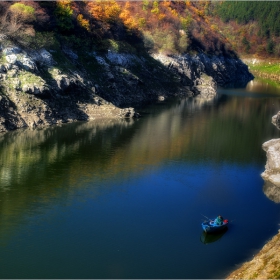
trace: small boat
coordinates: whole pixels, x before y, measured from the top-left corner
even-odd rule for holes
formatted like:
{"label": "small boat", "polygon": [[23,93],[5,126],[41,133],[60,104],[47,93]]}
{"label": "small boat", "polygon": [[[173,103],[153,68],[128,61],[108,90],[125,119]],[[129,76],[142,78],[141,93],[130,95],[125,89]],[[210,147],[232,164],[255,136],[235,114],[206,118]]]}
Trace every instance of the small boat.
{"label": "small boat", "polygon": [[223,220],[223,223],[220,225],[219,225],[214,222],[214,218],[213,220],[209,220],[202,223],[202,227],[204,231],[204,232],[209,233],[213,233],[222,231],[227,228],[228,224],[228,220]]}

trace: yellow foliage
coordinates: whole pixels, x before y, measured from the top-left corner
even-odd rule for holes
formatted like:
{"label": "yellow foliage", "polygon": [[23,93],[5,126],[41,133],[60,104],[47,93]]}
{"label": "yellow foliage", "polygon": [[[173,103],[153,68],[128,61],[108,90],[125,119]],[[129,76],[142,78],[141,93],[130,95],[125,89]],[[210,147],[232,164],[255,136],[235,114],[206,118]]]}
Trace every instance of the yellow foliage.
{"label": "yellow foliage", "polygon": [[110,1],[111,4],[107,5],[105,8],[105,13],[106,19],[111,20],[117,19],[119,17],[121,10],[120,6],[114,1]]}
{"label": "yellow foliage", "polygon": [[143,28],[146,24],[146,19],[142,17],[143,18],[139,18],[138,20],[138,24],[140,28]]}
{"label": "yellow foliage", "polygon": [[151,11],[151,13],[156,14],[160,13],[159,12],[159,8],[157,7],[153,8]]}
{"label": "yellow foliage", "polygon": [[77,21],[80,26],[84,28],[88,31],[90,31],[90,25],[88,20],[86,18],[85,20],[82,14],[79,14],[77,17]]}
{"label": "yellow foliage", "polygon": [[201,10],[197,10],[196,12],[198,16],[199,16],[203,18],[204,16],[204,12]]}
{"label": "yellow foliage", "polygon": [[69,0],[59,0],[58,2],[57,0],[57,5],[60,6],[66,6],[71,5],[71,2],[73,1]]}
{"label": "yellow foliage", "polygon": [[124,9],[120,14],[120,16],[119,17],[123,20],[125,20],[130,17],[130,14],[128,10]]}
{"label": "yellow foliage", "polygon": [[218,26],[213,24],[209,27],[214,31],[218,31]]}
{"label": "yellow foliage", "polygon": [[159,12],[159,6],[158,1],[154,1],[153,4],[153,10],[152,8],[151,13],[156,14],[160,13]]}
{"label": "yellow foliage", "polygon": [[178,17],[178,14],[176,10],[174,9],[172,9],[171,12],[173,15],[173,16]]}

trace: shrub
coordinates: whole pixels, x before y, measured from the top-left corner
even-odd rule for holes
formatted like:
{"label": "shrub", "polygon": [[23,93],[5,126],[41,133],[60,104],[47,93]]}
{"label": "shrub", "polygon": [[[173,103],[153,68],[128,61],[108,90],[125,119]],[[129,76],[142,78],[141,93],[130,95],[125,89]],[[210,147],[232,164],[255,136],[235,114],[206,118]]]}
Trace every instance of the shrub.
{"label": "shrub", "polygon": [[72,20],[73,11],[71,7],[71,1],[59,1],[57,2],[57,6],[56,8],[55,13],[57,20],[57,24],[61,32],[67,32],[71,30],[74,26]]}
{"label": "shrub", "polygon": [[1,18],[0,27],[1,32],[14,38],[19,37],[20,37],[25,34],[29,31],[30,32],[31,27],[27,24],[35,20],[35,11],[33,7],[19,3],[15,3],[10,6],[4,13]]}

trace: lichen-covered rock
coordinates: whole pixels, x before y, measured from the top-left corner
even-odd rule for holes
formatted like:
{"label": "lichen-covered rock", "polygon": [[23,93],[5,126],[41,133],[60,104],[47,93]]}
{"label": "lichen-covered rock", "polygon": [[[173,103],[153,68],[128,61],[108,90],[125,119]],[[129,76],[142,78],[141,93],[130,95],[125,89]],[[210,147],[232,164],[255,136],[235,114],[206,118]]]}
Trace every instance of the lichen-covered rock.
{"label": "lichen-covered rock", "polygon": [[17,65],[18,65],[22,68],[28,71],[35,72],[33,71],[37,71],[37,67],[35,62],[30,58],[32,57],[30,57],[25,54],[20,55],[22,54],[18,55],[17,56],[17,60],[16,58]]}
{"label": "lichen-covered rock", "polygon": [[[265,170],[261,175],[264,180],[264,187],[265,192],[269,198],[272,197],[271,193],[276,193],[275,189],[278,189],[280,194],[280,139],[272,139],[272,140],[265,142],[262,146],[263,150],[266,151],[267,161],[265,166]],[[277,200],[278,204],[280,201]],[[276,203],[275,199],[274,200]]]}
{"label": "lichen-covered rock", "polygon": [[17,60],[17,56],[14,54],[10,54],[5,56],[7,62],[11,64],[15,64]]}
{"label": "lichen-covered rock", "polygon": [[199,92],[199,96],[205,99],[211,99],[216,96],[217,92],[217,85],[213,78],[205,74],[202,74],[196,84],[195,89]]}
{"label": "lichen-covered rock", "polygon": [[276,203],[280,203],[280,187],[276,185],[272,182],[268,180],[265,180],[264,183],[263,188],[263,192],[267,197],[268,198],[272,201]]}
{"label": "lichen-covered rock", "polygon": [[62,46],[54,51],[60,56],[59,65],[53,58],[51,52],[45,49],[37,50],[22,49],[16,46],[6,48],[2,47],[1,52],[2,58],[0,68],[1,89],[11,104],[14,104],[14,113],[9,106],[0,113],[1,122],[5,123],[5,130],[13,129],[11,125],[6,125],[14,123],[14,128],[21,127],[25,125],[32,127],[42,126],[65,122],[70,122],[78,120],[90,120],[98,118],[134,118],[139,116],[131,106],[141,105],[145,103],[166,99],[171,96],[191,96],[198,95],[202,97],[198,100],[202,104],[204,99],[208,101],[216,95],[217,81],[205,70],[210,69],[219,73],[223,80],[223,72],[228,70],[223,59],[212,59],[200,56],[165,56],[161,55],[153,56],[163,63],[157,63],[154,59],[127,53],[118,53],[110,51],[106,54],[92,52],[83,54],[89,58],[81,63],[79,56],[68,47]]}
{"label": "lichen-covered rock", "polygon": [[139,58],[134,55],[130,54],[122,53],[117,53],[110,50],[108,50],[106,57],[110,62],[111,64],[120,66],[127,67],[132,64],[136,62],[136,61],[138,62],[140,61]]}
{"label": "lichen-covered rock", "polygon": [[50,94],[50,90],[47,85],[39,85],[41,86],[35,85],[26,84],[22,87],[22,91],[26,93],[35,95],[43,97],[49,96]]}
{"label": "lichen-covered rock", "polygon": [[5,48],[3,51],[4,56],[7,62],[12,65],[16,65],[28,71],[33,71],[31,72],[37,71],[37,67],[35,62],[32,59],[26,52],[21,49],[17,47],[8,47],[9,48]]}
{"label": "lichen-covered rock", "polygon": [[14,47],[8,47],[3,49],[3,54],[6,56],[14,54],[14,55],[18,54],[22,52],[22,49],[16,46],[12,46]]}
{"label": "lichen-covered rock", "polygon": [[266,150],[267,156],[267,160],[265,168],[266,168],[267,172],[279,172],[280,174],[280,139],[273,139],[263,143],[262,147],[265,152]]}
{"label": "lichen-covered rock", "polygon": [[53,58],[51,53],[44,49],[40,49],[39,51],[30,51],[29,56],[30,54],[30,56],[34,62],[39,64],[43,66],[48,66],[48,67],[52,66],[56,64],[55,60]]}

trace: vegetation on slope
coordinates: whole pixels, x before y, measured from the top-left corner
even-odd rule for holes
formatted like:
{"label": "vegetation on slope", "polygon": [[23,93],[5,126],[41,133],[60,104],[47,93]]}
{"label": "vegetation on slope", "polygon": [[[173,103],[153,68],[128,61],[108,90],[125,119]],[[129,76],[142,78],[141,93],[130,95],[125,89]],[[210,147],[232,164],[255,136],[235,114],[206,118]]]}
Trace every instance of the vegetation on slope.
{"label": "vegetation on slope", "polygon": [[[200,6],[188,1],[142,1],[128,2],[111,0],[105,1],[76,1],[64,0],[60,1],[46,2],[25,1],[21,3],[5,2],[0,3],[0,32],[13,40],[32,48],[37,48],[63,41],[77,48],[84,48],[95,51],[113,49],[117,51],[136,51],[145,51],[160,52],[170,54],[197,51],[219,54],[234,55],[232,48],[224,36],[211,24]],[[208,9],[211,5],[205,1],[203,9]],[[14,10],[16,5],[21,5],[21,9]],[[11,24],[16,21],[16,26]]]}
{"label": "vegetation on slope", "polygon": [[237,1],[233,2],[226,1],[217,7],[217,12],[222,20],[227,22],[231,20],[235,20],[239,23],[244,24],[248,23],[251,21],[257,21],[260,28],[259,31],[259,35],[262,36],[271,37],[269,35],[280,36],[280,17],[279,19],[280,5],[275,1],[269,1],[263,2],[257,1],[243,2]]}
{"label": "vegetation on slope", "polygon": [[225,36],[232,42],[234,50],[240,53],[253,54],[260,56],[280,56],[280,20],[279,16],[280,10],[280,4],[276,1],[226,1],[216,4],[215,12],[222,21],[219,25]]}
{"label": "vegetation on slope", "polygon": [[263,56],[280,56],[280,20],[278,16],[280,9],[278,2],[260,1],[240,2],[226,1],[222,2],[200,1],[151,1],[147,0],[139,1],[121,1],[109,0],[79,1],[61,0],[59,1],[44,1],[0,2],[0,33],[7,35],[11,39],[31,48],[37,48],[59,46],[62,42],[77,49],[84,49],[88,51],[101,51],[111,49],[115,51],[140,52],[159,52],[167,54],[174,54],[202,52],[210,54],[234,56],[236,53]]}

